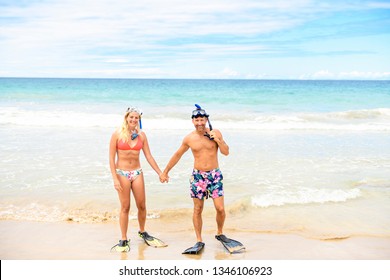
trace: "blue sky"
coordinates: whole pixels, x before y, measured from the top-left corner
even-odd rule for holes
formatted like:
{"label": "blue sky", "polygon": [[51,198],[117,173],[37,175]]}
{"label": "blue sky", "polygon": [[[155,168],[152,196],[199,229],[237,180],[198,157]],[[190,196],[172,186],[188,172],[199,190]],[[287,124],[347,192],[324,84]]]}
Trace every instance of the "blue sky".
{"label": "blue sky", "polygon": [[0,77],[76,77],[99,78],[191,78],[268,79],[381,79],[390,80],[390,0],[355,1],[257,0],[224,1],[220,0],[198,0],[194,1],[174,0],[66,0],[20,0],[0,1]]}

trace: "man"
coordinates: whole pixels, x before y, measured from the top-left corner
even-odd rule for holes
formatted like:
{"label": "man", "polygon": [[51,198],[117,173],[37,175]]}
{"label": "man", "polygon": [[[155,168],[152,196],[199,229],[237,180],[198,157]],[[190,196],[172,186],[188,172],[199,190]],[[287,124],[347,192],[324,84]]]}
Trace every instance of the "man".
{"label": "man", "polygon": [[220,131],[212,128],[207,128],[206,125],[209,116],[204,109],[201,109],[199,105],[194,105],[198,108],[192,112],[192,120],[195,130],[188,134],[183,140],[181,145],[171,158],[160,177],[161,182],[168,181],[168,173],[178,162],[184,153],[191,149],[194,159],[194,168],[192,174],[190,185],[190,192],[194,203],[193,218],[193,223],[197,241],[196,245],[183,252],[185,254],[196,254],[202,250],[204,246],[202,239],[202,214],[205,198],[212,197],[216,211],[217,233],[216,238],[221,241],[220,237],[227,239],[223,234],[223,227],[225,219],[224,198],[224,193],[222,180],[223,178],[218,162],[218,150],[226,157],[229,153],[229,147],[224,140]]}

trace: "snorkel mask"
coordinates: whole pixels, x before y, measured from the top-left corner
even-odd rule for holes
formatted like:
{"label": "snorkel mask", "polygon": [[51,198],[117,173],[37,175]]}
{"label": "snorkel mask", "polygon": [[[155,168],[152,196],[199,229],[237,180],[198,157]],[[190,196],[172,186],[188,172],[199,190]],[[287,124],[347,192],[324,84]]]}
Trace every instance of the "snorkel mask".
{"label": "snorkel mask", "polygon": [[[192,111],[192,118],[203,117],[207,117],[207,119],[210,131],[213,130],[213,129],[210,122],[209,117],[209,116],[204,109],[202,109],[200,105],[196,104],[195,103],[195,107],[198,109]],[[207,132],[203,135],[209,138],[211,140],[215,139],[213,138]]]}
{"label": "snorkel mask", "polygon": [[209,116],[204,109],[202,109],[200,105],[196,104],[195,105],[197,109],[196,109],[192,111],[192,116],[191,118],[203,117],[207,117],[208,118]]}
{"label": "snorkel mask", "polygon": [[[139,127],[141,131],[142,129],[142,124],[141,117],[143,113],[142,110],[136,107],[128,107],[128,110],[127,108],[126,113],[128,113],[135,112],[139,114]],[[131,138],[132,140],[137,139],[135,138],[139,135],[136,133],[132,133]]]}

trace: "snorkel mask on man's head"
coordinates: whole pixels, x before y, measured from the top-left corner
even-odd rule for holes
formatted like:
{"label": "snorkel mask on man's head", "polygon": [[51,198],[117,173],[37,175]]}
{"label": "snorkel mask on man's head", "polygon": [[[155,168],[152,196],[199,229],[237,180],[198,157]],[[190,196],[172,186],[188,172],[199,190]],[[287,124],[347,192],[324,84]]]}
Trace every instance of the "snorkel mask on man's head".
{"label": "snorkel mask on man's head", "polygon": [[[195,105],[197,109],[193,111],[192,112],[192,119],[200,117],[206,117],[209,127],[210,131],[213,130],[212,126],[209,119],[209,116],[204,109],[203,109],[197,104],[195,104]],[[213,138],[208,134],[210,133],[205,132],[204,136],[208,137],[211,140],[215,139]]]}
{"label": "snorkel mask on man's head", "polygon": [[208,118],[209,116],[204,109],[203,109],[197,104],[195,104],[195,105],[197,109],[193,110],[192,112],[192,116],[191,118],[206,117]]}

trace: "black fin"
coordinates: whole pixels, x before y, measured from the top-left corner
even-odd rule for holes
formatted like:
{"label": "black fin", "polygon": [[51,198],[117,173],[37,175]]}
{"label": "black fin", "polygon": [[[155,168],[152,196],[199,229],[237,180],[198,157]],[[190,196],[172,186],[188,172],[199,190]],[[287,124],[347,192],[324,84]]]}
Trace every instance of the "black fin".
{"label": "black fin", "polygon": [[182,254],[197,254],[204,248],[205,244],[206,243],[201,242],[197,242],[194,246],[189,248],[185,250]]}
{"label": "black fin", "polygon": [[236,253],[241,252],[246,249],[245,248],[244,245],[240,242],[236,240],[231,239],[226,237],[226,236],[222,234],[220,235],[216,235],[215,238],[222,243],[225,248],[231,253]]}

